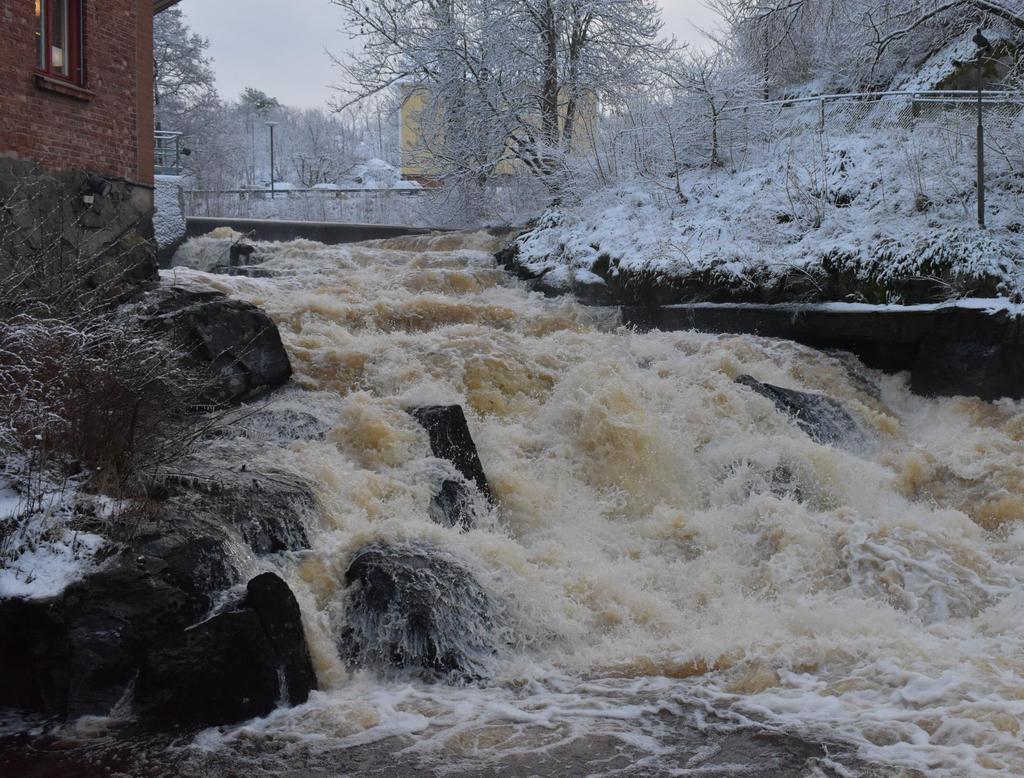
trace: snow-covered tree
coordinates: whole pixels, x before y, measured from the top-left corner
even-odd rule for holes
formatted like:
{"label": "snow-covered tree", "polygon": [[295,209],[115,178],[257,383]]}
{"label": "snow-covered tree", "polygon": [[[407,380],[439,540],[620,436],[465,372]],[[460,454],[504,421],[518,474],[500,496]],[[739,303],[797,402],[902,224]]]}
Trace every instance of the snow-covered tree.
{"label": "snow-covered tree", "polygon": [[179,9],[171,8],[154,16],[154,100],[158,125],[164,129],[185,132],[192,128],[201,112],[218,101],[211,57],[207,54],[210,41],[190,31]]}
{"label": "snow-covered tree", "polygon": [[[663,71],[672,93],[676,124],[697,132],[697,138],[690,145],[706,148],[707,161],[713,168],[722,165],[720,145],[720,128],[724,112],[738,104],[752,102],[756,97],[756,80],[742,65],[728,48],[719,46],[708,51],[686,52],[669,60]],[[674,147],[681,132],[670,127],[669,141]]]}
{"label": "snow-covered tree", "polygon": [[345,77],[340,104],[348,104],[402,85],[411,86],[425,104],[420,116],[423,150],[441,175],[482,185],[508,160],[514,160],[543,179],[555,180],[564,167],[561,159],[574,148],[581,119],[599,99],[608,103],[620,101],[653,75],[653,67],[671,47],[658,38],[662,24],[655,0],[333,0],[363,43],[362,49],[338,62]]}
{"label": "snow-covered tree", "polygon": [[1020,0],[709,0],[709,5],[723,17],[738,51],[752,71],[760,76],[764,96],[805,91],[818,92],[851,89],[877,90],[889,87],[898,76],[913,71],[952,42],[969,38],[971,29],[980,25],[1010,40],[1024,39],[1024,2]]}

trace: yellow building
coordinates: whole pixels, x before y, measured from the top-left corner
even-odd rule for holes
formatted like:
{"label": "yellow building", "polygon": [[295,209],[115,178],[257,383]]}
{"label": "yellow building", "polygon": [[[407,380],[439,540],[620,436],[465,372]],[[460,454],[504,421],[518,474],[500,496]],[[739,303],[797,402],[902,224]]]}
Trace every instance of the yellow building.
{"label": "yellow building", "polygon": [[[400,130],[401,172],[403,178],[425,182],[438,179],[441,174],[440,167],[433,163],[429,145],[424,143],[422,115],[429,105],[429,87],[411,83],[404,83],[399,86],[400,92]],[[577,114],[572,146],[574,151],[585,153],[593,148],[594,134],[599,108],[598,96],[591,92],[581,103]],[[514,174],[523,164],[508,151],[496,168],[499,174]],[[560,117],[560,126],[564,127],[565,115]],[[539,116],[534,123],[540,127]]]}

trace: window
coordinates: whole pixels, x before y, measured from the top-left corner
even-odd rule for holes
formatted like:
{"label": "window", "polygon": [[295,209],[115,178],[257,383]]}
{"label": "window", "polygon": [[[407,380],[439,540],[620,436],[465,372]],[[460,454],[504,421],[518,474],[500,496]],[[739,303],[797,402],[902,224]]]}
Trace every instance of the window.
{"label": "window", "polygon": [[80,85],[84,83],[83,40],[83,0],[35,0],[37,57],[37,68],[47,75],[58,77]]}

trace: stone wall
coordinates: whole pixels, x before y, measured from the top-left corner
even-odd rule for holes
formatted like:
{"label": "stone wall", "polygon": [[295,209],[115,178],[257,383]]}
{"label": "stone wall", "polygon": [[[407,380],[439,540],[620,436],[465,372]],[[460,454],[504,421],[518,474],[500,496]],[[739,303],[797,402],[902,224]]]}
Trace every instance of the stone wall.
{"label": "stone wall", "polygon": [[20,293],[24,294],[28,286],[56,288],[70,284],[103,292],[105,296],[117,297],[140,283],[157,278],[152,219],[153,192],[149,187],[122,180],[110,180],[80,171],[47,172],[34,163],[0,157],[0,293],[17,278]]}
{"label": "stone wall", "polygon": [[204,235],[217,228],[226,227],[246,235],[254,241],[274,241],[309,240],[331,245],[382,239],[412,235],[427,234],[438,231],[427,228],[365,224],[347,224],[328,222],[294,221],[270,219],[249,219],[226,217],[210,217],[188,216],[186,236],[190,238]]}
{"label": "stone wall", "polygon": [[707,332],[748,334],[796,341],[817,348],[850,351],[869,366],[892,372],[909,371],[911,390],[926,396],[973,396],[992,401],[1004,398],[1024,399],[1024,309],[1011,305],[993,311],[967,300],[937,306],[877,307],[835,304],[825,305],[682,304],[663,306],[623,306],[623,323],[644,330],[698,330]]}

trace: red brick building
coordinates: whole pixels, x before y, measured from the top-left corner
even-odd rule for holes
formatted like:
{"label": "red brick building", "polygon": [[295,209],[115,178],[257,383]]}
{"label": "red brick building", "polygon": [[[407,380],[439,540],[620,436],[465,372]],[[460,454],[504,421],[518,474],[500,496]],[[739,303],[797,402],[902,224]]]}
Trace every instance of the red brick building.
{"label": "red brick building", "polygon": [[153,179],[153,43],[153,13],[174,3],[149,0],[0,0],[0,154],[32,160],[48,170],[80,169],[151,186]]}
{"label": "red brick building", "polygon": [[154,171],[153,106],[153,16],[179,0],[0,0],[0,203],[8,215],[0,225],[0,273],[11,273],[10,267],[27,262],[25,247],[36,243],[40,224],[61,235],[61,252],[82,256],[116,256],[140,278],[155,274],[152,224]]}

